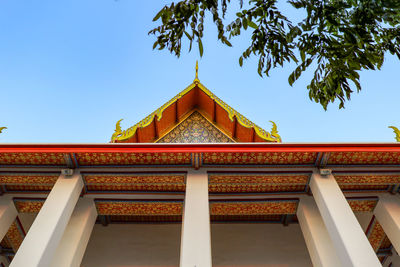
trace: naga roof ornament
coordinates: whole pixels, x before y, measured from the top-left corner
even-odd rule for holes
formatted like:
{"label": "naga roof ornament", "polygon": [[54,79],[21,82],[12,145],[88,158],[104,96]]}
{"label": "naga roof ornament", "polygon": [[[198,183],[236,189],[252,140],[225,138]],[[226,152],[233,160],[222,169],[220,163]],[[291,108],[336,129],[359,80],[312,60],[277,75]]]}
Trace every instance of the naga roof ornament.
{"label": "naga roof ornament", "polygon": [[0,132],[1,134],[3,130],[7,129],[7,127],[0,127]]}
{"label": "naga roof ornament", "polygon": [[[232,129],[224,132],[229,132],[228,135],[239,142],[275,142],[280,143],[281,139],[277,129],[277,125],[271,120],[272,128],[269,133],[249,120],[216,96],[201,83],[198,77],[198,63],[196,60],[195,77],[193,83],[152,113],[133,126],[123,131],[120,125],[122,119],[117,121],[115,130],[111,138],[111,142],[153,142],[161,137],[157,131],[161,130],[156,126],[161,124],[166,125],[160,122],[163,118],[165,112],[167,111],[171,126],[175,126],[182,120],[180,119],[195,109],[199,109],[200,113],[205,114],[212,123],[221,126],[226,129]],[[143,129],[151,125],[156,133],[152,139],[144,139],[147,141],[141,141],[138,136],[133,140],[139,129]],[[238,125],[240,125],[241,129],[242,139],[236,136]],[[243,134],[253,135],[252,140],[245,139],[248,137],[243,138]],[[176,113],[176,119],[172,120],[170,119],[172,111]],[[223,120],[224,116],[228,118]],[[202,111],[201,105],[204,106]],[[219,120],[218,116],[222,117]]]}
{"label": "naga roof ornament", "polygon": [[388,128],[392,128],[395,134],[396,134],[395,138],[397,142],[400,142],[400,131],[397,127],[393,126],[389,126]]}

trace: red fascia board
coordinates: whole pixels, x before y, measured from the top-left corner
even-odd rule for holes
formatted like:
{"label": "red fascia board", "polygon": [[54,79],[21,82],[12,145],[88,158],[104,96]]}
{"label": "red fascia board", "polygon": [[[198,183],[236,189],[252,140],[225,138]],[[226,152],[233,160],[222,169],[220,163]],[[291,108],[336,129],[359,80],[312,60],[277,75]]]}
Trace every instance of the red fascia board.
{"label": "red fascia board", "polygon": [[140,144],[0,144],[0,153],[150,153],[201,153],[224,152],[315,152],[400,152],[400,143],[321,143],[281,144],[259,143],[213,144],[145,144]]}

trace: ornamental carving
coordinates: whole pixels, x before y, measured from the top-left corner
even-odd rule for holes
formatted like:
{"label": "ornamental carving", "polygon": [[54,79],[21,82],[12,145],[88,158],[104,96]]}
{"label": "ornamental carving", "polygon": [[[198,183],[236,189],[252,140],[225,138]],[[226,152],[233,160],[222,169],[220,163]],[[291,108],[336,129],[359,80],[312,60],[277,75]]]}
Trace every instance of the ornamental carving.
{"label": "ornamental carving", "polygon": [[195,111],[185,120],[159,140],[158,143],[229,143],[233,141],[203,117],[199,112]]}

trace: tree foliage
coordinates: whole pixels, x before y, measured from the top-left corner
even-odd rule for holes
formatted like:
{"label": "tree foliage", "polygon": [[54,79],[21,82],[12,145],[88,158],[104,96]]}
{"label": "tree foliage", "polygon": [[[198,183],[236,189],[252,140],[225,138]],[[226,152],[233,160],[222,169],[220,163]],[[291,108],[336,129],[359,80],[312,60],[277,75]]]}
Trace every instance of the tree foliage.
{"label": "tree foliage", "polygon": [[260,76],[269,75],[271,69],[292,61],[296,63],[296,67],[287,79],[291,86],[306,69],[313,68],[314,74],[307,88],[309,92],[310,99],[320,104],[326,109],[329,103],[339,99],[339,108],[343,108],[345,101],[349,100],[355,86],[357,92],[361,90],[359,72],[363,70],[373,70],[380,69],[384,61],[385,53],[389,52],[400,59],[400,0],[286,0],[290,5],[306,14],[302,21],[295,24],[277,6],[277,0],[249,0],[248,9],[243,9],[243,0],[239,0],[240,4],[240,10],[233,21],[226,22],[225,16],[228,6],[232,4],[230,0],[183,0],[163,7],[152,21],[159,21],[160,25],[148,33],[157,36],[153,48],[167,49],[172,53],[180,57],[183,39],[187,39],[189,43],[189,52],[192,48],[193,42],[197,43],[201,57],[204,49],[202,42],[204,30],[204,21],[206,14],[211,14],[212,19],[218,30],[218,40],[227,46],[231,46],[230,39],[240,35],[243,30],[252,30],[250,45],[239,58],[239,65],[243,66],[243,60],[253,56],[258,58],[258,72]]}

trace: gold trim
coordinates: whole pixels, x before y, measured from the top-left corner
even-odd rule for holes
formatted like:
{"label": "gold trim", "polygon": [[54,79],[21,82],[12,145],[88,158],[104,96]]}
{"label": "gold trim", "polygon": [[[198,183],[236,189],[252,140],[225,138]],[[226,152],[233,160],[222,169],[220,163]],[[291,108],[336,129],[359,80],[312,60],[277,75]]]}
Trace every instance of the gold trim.
{"label": "gold trim", "polygon": [[281,143],[281,138],[278,133],[276,124],[272,121],[270,121],[273,125],[270,133],[266,131],[249,120],[244,116],[235,110],[223,101],[216,96],[202,84],[200,82],[197,78],[194,82],[187,87],[173,98],[167,102],[158,109],[146,117],[138,123],[131,127],[126,130],[122,131],[119,125],[121,120],[117,121],[116,129],[113,135],[112,134],[111,142],[120,141],[124,141],[132,137],[136,132],[137,128],[143,128],[151,124],[155,116],[159,122],[161,120],[163,111],[179,99],[190,91],[197,86],[206,94],[212,99],[227,112],[230,120],[234,121],[235,116],[239,123],[243,126],[247,128],[254,128],[255,132],[258,136],[266,141],[273,142]]}

